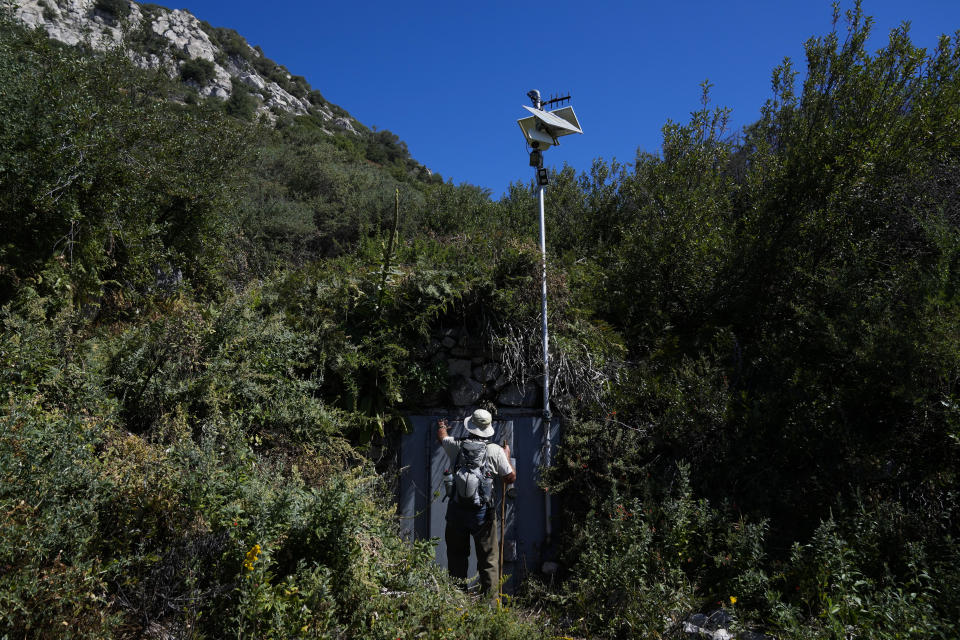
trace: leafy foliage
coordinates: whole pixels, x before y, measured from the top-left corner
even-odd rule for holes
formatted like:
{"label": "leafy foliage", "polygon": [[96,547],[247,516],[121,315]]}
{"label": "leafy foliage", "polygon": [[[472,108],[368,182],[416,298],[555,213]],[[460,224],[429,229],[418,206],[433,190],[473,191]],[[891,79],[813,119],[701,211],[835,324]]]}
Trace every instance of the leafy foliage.
{"label": "leafy foliage", "polygon": [[400,539],[384,487],[335,431],[346,431],[347,415],[317,402],[311,388],[296,383],[290,330],[281,319],[261,324],[249,299],[210,313],[189,305],[170,308],[152,323],[100,334],[67,313],[45,324],[35,321],[50,311],[49,301],[33,297],[4,312],[0,350],[9,405],[0,425],[0,511],[3,515],[0,591],[0,632],[60,638],[64,622],[77,637],[114,637],[149,628],[187,636],[222,634],[226,628],[246,635],[383,637],[422,632],[435,637],[470,627],[481,637],[533,637],[536,631],[504,613],[473,604],[437,571],[428,541],[411,545]]}
{"label": "leafy foliage", "polygon": [[214,64],[210,61],[202,58],[192,58],[184,62],[180,71],[182,79],[187,82],[192,82],[202,87],[209,83],[215,76]]}
{"label": "leafy foliage", "polygon": [[[0,429],[0,633],[56,637],[67,619],[76,637],[153,635],[289,637],[538,637],[552,628],[468,602],[432,565],[432,545],[401,541],[385,484],[366,455],[404,431],[404,414],[434,402],[447,377],[429,344],[436,330],[456,325],[479,337],[516,381],[539,377],[539,254],[528,219],[537,195],[532,184],[515,183],[504,197],[429,176],[389,130],[331,133],[321,112],[253,123],[259,100],[239,85],[228,103],[176,104],[184,87],[132,68],[120,54],[84,57],[2,19],[0,28],[0,212],[4,230],[0,258],[0,380],[8,405]],[[870,24],[856,5],[828,36],[808,40],[802,83],[788,60],[774,72],[773,93],[761,119],[736,136],[727,131],[728,111],[711,107],[708,84],[689,123],[666,123],[661,154],[640,153],[630,165],[599,160],[582,176],[567,167],[552,173],[548,196],[554,409],[563,420],[563,440],[543,485],[560,498],[557,583],[526,584],[520,603],[537,607],[568,632],[594,637],[670,636],[694,611],[718,610],[734,629],[756,628],[781,637],[954,638],[960,617],[958,523],[960,213],[960,42],[947,36],[930,53],[913,47],[904,26],[876,53],[865,50]],[[316,106],[345,115],[233,32],[204,26],[213,41]],[[185,77],[199,83],[205,70],[184,64]]]}
{"label": "leafy foliage", "polygon": [[129,0],[95,0],[94,4],[95,8],[112,16],[117,19],[127,18],[131,12],[130,4]]}
{"label": "leafy foliage", "polygon": [[76,304],[100,304],[108,296],[153,294],[186,276],[197,285],[208,286],[218,281],[229,231],[229,201],[232,175],[245,147],[236,126],[206,109],[181,108],[162,99],[166,86],[155,76],[140,73],[117,54],[84,60],[75,52],[54,45],[37,33],[28,33],[5,21],[1,25],[5,35],[0,51],[5,91],[0,100],[4,120],[0,183],[0,207],[5,233],[0,259],[3,265],[0,300],[10,300],[15,289],[30,281],[46,292],[52,286],[69,286]]}
{"label": "leafy foliage", "polygon": [[[789,62],[774,72],[774,97],[741,141],[725,136],[725,111],[702,107],[687,125],[667,124],[661,156],[639,155],[633,173],[597,172],[566,210],[576,211],[591,196],[602,204],[594,226],[583,229],[565,245],[597,256],[599,278],[586,281],[598,315],[622,330],[632,358],[641,360],[615,394],[604,428],[589,422],[571,427],[553,481],[574,514],[596,507],[597,494],[639,499],[648,476],[660,484],[671,482],[671,461],[689,461],[691,491],[764,532],[745,548],[733,539],[714,549],[706,539],[697,545],[705,556],[730,556],[733,564],[754,556],[750,569],[730,584],[740,613],[772,624],[793,637],[841,637],[858,628],[873,637],[949,637],[957,604],[943,594],[957,579],[940,561],[955,554],[957,494],[948,488],[957,476],[953,410],[957,367],[957,336],[942,332],[942,321],[956,326],[954,247],[960,222],[954,188],[958,138],[955,102],[958,67],[957,41],[945,37],[930,55],[910,44],[905,27],[894,31],[887,46],[872,55],[864,49],[870,24],[857,7],[847,14],[847,31],[807,42],[808,73],[800,90]],[[587,561],[600,568],[590,526],[574,526],[565,545],[574,576]],[[706,604],[716,599],[720,576],[701,573],[697,558],[683,569]],[[636,552],[613,540],[599,551],[610,562]],[[823,573],[797,587],[795,572]],[[636,563],[649,563],[652,552],[641,550]],[[864,527],[885,531],[885,537],[864,535]],[[610,188],[595,178],[614,175]]]}
{"label": "leafy foliage", "polygon": [[[436,380],[407,361],[403,346],[379,343],[393,330],[368,313],[375,308],[409,309],[416,286],[376,292],[381,258],[316,267],[314,274],[283,273],[262,284],[248,278],[254,257],[237,249],[253,247],[265,211],[232,185],[239,174],[255,180],[258,158],[248,156],[240,134],[279,142],[281,134],[242,126],[210,106],[178,107],[165,99],[176,87],[131,68],[121,56],[83,57],[3,20],[0,44],[6,91],[3,95],[3,297],[0,380],[8,407],[0,425],[0,547],[0,635],[42,637],[125,637],[146,633],[206,638],[231,633],[261,637],[396,637],[402,635],[536,637],[538,632],[511,614],[475,604],[434,567],[431,544],[401,541],[386,487],[343,436],[365,444],[402,389]],[[369,389],[381,391],[380,412],[365,405],[366,372],[390,364],[397,372],[384,384],[372,379]],[[352,321],[358,342],[337,327],[339,308],[365,292]],[[291,178],[298,197],[327,198],[310,177]],[[321,294],[299,308],[302,285],[319,287]],[[317,233],[312,210],[294,233]],[[269,255],[276,261],[296,258],[287,245]],[[341,188],[344,211],[362,205]],[[375,228],[348,236],[358,247]],[[316,148],[337,154],[330,142]]]}

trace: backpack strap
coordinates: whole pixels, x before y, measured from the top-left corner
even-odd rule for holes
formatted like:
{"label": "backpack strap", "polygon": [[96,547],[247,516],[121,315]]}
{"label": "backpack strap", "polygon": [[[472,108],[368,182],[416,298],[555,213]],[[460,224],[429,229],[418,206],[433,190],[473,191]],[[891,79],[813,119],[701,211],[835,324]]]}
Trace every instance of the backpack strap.
{"label": "backpack strap", "polygon": [[462,456],[462,443],[464,439],[456,439],[455,442],[457,444],[458,452],[452,468],[454,472],[459,468],[461,456]]}

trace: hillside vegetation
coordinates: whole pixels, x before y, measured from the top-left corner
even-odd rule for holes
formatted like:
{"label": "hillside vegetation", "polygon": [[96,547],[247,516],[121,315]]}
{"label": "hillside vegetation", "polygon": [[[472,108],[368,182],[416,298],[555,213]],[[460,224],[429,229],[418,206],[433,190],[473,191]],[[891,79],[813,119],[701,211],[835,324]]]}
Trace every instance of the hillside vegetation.
{"label": "hillside vegetation", "polygon": [[432,545],[400,539],[385,448],[405,429],[403,417],[446,383],[446,373],[423,348],[435,327],[454,322],[484,331],[509,370],[537,374],[538,270],[533,186],[518,182],[497,202],[476,186],[444,184],[416,171],[403,143],[389,132],[331,133],[310,114],[253,122],[220,99],[191,97],[189,85],[134,67],[123,53],[81,54],[0,16],[0,378],[7,408],[0,420],[0,638],[394,638],[680,637],[691,613],[723,610],[728,628],[786,638],[955,638],[960,617],[960,296],[960,41],[945,36],[932,52],[915,48],[903,27],[875,54],[865,48],[871,22],[856,8],[830,34],[806,42],[807,68],[778,67],[762,118],[738,135],[726,129],[728,112],[704,102],[687,123],[666,123],[660,154],[640,153],[630,165],[597,160],[589,173],[554,172],[548,194],[552,347],[563,440],[544,486],[560,498],[558,576],[531,580],[503,608],[475,602],[434,566]]}

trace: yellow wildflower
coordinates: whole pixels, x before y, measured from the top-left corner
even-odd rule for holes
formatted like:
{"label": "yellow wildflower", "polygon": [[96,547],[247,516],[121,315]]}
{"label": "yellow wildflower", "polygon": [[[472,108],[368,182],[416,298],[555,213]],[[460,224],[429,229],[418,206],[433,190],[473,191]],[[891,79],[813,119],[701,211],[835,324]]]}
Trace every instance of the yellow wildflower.
{"label": "yellow wildflower", "polygon": [[245,559],[243,563],[244,568],[249,571],[252,571],[254,565],[258,559],[258,557],[261,552],[261,548],[259,544],[255,544],[246,554]]}
{"label": "yellow wildflower", "polygon": [[737,600],[738,599],[734,596],[730,596],[729,598],[731,605],[732,605],[736,604]]}

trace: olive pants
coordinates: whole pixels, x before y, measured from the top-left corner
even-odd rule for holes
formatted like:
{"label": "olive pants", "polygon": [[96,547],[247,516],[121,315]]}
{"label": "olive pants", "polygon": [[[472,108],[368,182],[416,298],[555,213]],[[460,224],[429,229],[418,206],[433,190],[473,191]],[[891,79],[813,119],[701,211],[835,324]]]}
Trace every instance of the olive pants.
{"label": "olive pants", "polygon": [[[470,553],[470,539],[473,538],[477,553],[477,566],[481,591],[488,595],[495,595],[499,586],[500,577],[499,572],[498,520],[495,509],[489,508],[481,522],[472,522],[468,513],[465,518],[448,511],[445,533],[448,572],[452,577],[466,580]],[[458,510],[452,503],[449,507]]]}

